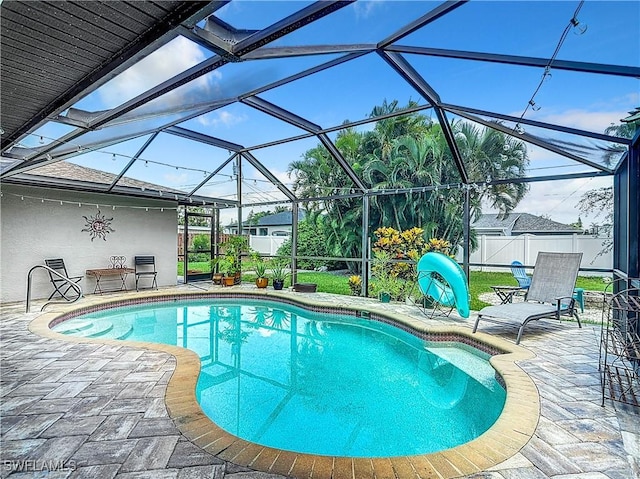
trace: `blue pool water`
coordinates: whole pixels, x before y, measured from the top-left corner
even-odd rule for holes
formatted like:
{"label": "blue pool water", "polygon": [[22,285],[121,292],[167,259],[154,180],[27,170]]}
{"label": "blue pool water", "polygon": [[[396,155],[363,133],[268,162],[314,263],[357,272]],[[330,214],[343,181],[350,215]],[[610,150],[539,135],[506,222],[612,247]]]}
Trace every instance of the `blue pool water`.
{"label": "blue pool water", "polygon": [[491,427],[501,412],[505,401],[505,390],[495,381],[495,373],[484,354],[461,344],[427,342],[383,323],[347,316],[314,313],[301,308],[270,301],[239,299],[209,299],[117,308],[89,314],[65,321],[53,328],[58,332],[93,337],[146,341],[182,346],[197,353],[201,360],[201,372],[197,386],[197,397],[205,413],[223,429],[246,440],[284,450],[325,455],[361,457],[387,457],[435,452],[470,441]]}

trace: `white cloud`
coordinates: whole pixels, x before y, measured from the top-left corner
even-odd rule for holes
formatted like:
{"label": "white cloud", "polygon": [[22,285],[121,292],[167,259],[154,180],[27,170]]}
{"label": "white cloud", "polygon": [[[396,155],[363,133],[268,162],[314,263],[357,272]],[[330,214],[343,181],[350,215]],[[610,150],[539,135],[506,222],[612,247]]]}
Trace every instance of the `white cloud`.
{"label": "white cloud", "polygon": [[247,116],[243,114],[241,115],[235,115],[225,110],[216,110],[208,114],[198,117],[198,122],[205,126],[219,127],[222,126],[229,127],[243,122],[247,120]]}
{"label": "white cloud", "polygon": [[188,179],[188,175],[185,173],[181,173],[183,174],[167,174],[163,175],[163,178],[167,186],[174,185],[182,185],[186,183]]}
{"label": "white cloud", "polygon": [[[205,55],[197,45],[183,37],[178,37],[137,63],[113,79],[98,90],[101,99],[104,103],[105,108],[112,108],[140,94],[206,59]],[[200,86],[206,87],[208,81],[206,76],[196,80]],[[220,78],[220,74],[216,72],[212,76]]]}
{"label": "white cloud", "polygon": [[353,4],[353,8],[355,13],[356,18],[368,18],[378,7],[384,3],[384,0],[367,0],[363,1],[359,1]]}
{"label": "white cloud", "polygon": [[604,132],[605,129],[612,124],[619,124],[621,119],[628,115],[626,111],[616,110],[618,111],[591,111],[584,109],[571,109],[560,113],[543,116],[536,118],[541,121],[553,124],[557,124],[589,131],[598,132]]}

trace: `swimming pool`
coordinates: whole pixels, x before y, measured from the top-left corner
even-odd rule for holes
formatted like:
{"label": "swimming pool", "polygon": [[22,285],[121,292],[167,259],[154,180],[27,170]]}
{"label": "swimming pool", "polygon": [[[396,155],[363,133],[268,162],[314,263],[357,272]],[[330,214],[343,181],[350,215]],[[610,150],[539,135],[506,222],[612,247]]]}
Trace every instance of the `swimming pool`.
{"label": "swimming pool", "polygon": [[201,359],[201,372],[197,387],[197,397],[205,413],[218,425],[230,433],[252,442],[284,450],[315,454],[357,457],[386,457],[434,452],[468,442],[487,430],[499,416],[505,401],[505,392],[487,361],[488,355],[468,346],[446,341],[428,341],[379,321],[343,314],[322,314],[299,307],[265,300],[217,298],[198,300],[165,302],[93,312],[60,323],[53,329],[86,337],[112,338],[173,344],[193,350]]}

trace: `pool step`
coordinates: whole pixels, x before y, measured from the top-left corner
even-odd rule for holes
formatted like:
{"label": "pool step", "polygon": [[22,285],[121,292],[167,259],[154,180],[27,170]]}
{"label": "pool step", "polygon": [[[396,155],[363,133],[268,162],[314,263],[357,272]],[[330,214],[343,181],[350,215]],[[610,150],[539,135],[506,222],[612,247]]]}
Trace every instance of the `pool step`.
{"label": "pool step", "polygon": [[69,320],[71,321],[66,321],[61,324],[54,327],[53,330],[59,333],[64,334],[77,334],[83,331],[92,327],[94,323],[90,320],[79,321]]}
{"label": "pool step", "polygon": [[107,335],[106,333],[100,335],[92,336],[90,337],[99,337],[106,336],[110,339],[114,339],[121,340],[126,339],[133,331],[132,326],[127,324],[122,324],[118,325],[112,325],[112,328]]}
{"label": "pool step", "polygon": [[90,328],[86,328],[80,331],[72,333],[74,336],[83,337],[92,337],[103,336],[110,332],[113,328],[113,324],[109,321],[101,320],[94,320]]}
{"label": "pool step", "polygon": [[56,328],[56,331],[64,334],[89,338],[95,338],[106,337],[110,339],[124,339],[131,334],[133,328],[129,325],[121,325],[115,326],[110,320],[96,319],[70,324],[66,327]]}

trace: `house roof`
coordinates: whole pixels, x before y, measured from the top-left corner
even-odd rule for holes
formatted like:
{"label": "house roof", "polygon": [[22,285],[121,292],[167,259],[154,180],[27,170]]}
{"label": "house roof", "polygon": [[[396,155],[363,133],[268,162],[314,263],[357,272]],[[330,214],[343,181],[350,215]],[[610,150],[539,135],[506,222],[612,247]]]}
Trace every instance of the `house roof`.
{"label": "house roof", "polygon": [[[100,170],[86,167],[65,161],[47,164],[30,171],[31,175],[43,176],[71,180],[95,183],[99,184],[110,185],[117,177],[117,175]],[[117,183],[122,186],[159,190],[174,193],[182,193],[182,192],[163,186],[123,176]]]}
{"label": "house roof", "polygon": [[[5,183],[29,184],[34,186],[59,188],[63,181],[67,189],[77,191],[89,191],[99,193],[110,193],[131,196],[149,197],[152,193],[159,200],[180,200],[180,204],[186,202],[182,198],[186,192],[169,187],[135,179],[80,165],[63,160],[58,162],[45,164],[39,167],[20,174],[14,177],[3,179]],[[211,198],[204,198],[193,195],[191,201],[196,204],[202,201],[211,204]],[[225,204],[225,199],[217,202]]]}
{"label": "house roof", "polygon": [[[282,212],[265,216],[259,219],[257,226],[271,226],[292,225],[292,213],[293,212],[289,211]],[[304,220],[306,216],[306,212],[303,210],[298,210],[298,221]]]}
{"label": "house roof", "polygon": [[514,234],[537,233],[557,233],[561,232],[566,233],[581,233],[580,229],[576,227],[557,222],[547,218],[526,213],[520,213],[514,212],[502,217],[496,214],[482,214],[478,220],[470,225],[477,230],[494,230],[498,229],[505,230],[509,230]]}

